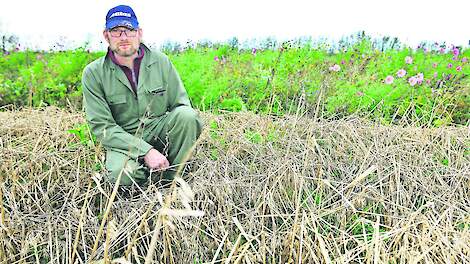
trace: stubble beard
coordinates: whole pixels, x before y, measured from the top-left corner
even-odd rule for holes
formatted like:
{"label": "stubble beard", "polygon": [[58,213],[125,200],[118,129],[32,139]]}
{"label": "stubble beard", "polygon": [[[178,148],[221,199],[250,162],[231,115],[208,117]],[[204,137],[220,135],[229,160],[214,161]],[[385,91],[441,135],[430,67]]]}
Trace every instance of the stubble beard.
{"label": "stubble beard", "polygon": [[137,53],[137,49],[133,47],[127,50],[122,50],[118,47],[120,46],[115,46],[117,47],[112,48],[112,51],[122,57],[130,57],[136,54]]}

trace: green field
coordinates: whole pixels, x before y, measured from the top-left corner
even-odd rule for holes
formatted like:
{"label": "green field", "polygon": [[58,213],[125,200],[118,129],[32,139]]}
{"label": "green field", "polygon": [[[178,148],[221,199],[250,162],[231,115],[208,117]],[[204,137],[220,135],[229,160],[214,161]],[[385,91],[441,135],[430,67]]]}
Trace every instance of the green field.
{"label": "green field", "polygon": [[[404,48],[384,48],[384,44],[377,45],[365,36],[349,44],[339,44],[334,48],[324,44],[297,43],[293,42],[266,45],[265,49],[242,49],[230,44],[195,45],[185,48],[164,50],[171,58],[182,78],[194,106],[203,111],[251,111],[258,113],[281,115],[300,112],[312,117],[337,118],[353,115],[370,118],[386,124],[397,123],[415,124],[421,126],[437,126],[453,124],[467,125],[470,115],[469,66],[470,50],[438,44],[426,45],[418,49]],[[0,57],[0,106],[44,106],[51,105],[81,109],[81,73],[85,65],[102,55],[104,52],[90,53],[84,48],[71,51],[53,52],[13,51]]]}

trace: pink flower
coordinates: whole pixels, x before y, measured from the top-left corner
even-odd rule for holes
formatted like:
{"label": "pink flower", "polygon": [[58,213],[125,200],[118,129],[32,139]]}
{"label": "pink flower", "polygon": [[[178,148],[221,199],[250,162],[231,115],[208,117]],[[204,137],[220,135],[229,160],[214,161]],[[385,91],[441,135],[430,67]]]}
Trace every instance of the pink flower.
{"label": "pink flower", "polygon": [[452,63],[449,63],[447,67],[449,68],[449,69],[453,67]]}
{"label": "pink flower", "polygon": [[388,75],[385,79],[385,81],[383,81],[387,84],[392,84],[394,80],[394,77],[390,75]]}
{"label": "pink flower", "polygon": [[453,50],[454,57],[455,55],[457,57],[458,56],[460,52],[459,49],[454,47]]}
{"label": "pink flower", "polygon": [[414,76],[413,76],[409,78],[408,81],[411,86],[412,86],[416,85],[417,81],[416,77]]}
{"label": "pink flower", "polygon": [[343,65],[345,64],[345,60],[343,59],[341,62],[342,66]]}
{"label": "pink flower", "polygon": [[406,75],[406,71],[403,69],[399,69],[401,70],[398,70],[396,74],[397,76],[397,77],[401,78],[405,76]]}
{"label": "pink flower", "polygon": [[445,53],[445,49],[441,47],[439,51],[440,51],[441,54]]}
{"label": "pink flower", "polygon": [[413,60],[412,57],[408,56],[406,56],[405,59],[405,63],[410,64],[414,61]]}
{"label": "pink flower", "polygon": [[462,58],[461,62],[462,61],[464,63],[468,62],[468,60],[466,57]]}
{"label": "pink flower", "polygon": [[434,72],[433,77],[436,78],[437,78],[438,74],[438,72]]}
{"label": "pink flower", "polygon": [[430,85],[431,84],[431,80],[427,79],[426,80],[426,84]]}
{"label": "pink flower", "polygon": [[432,66],[433,68],[437,68],[438,64],[437,63],[433,63]]}
{"label": "pink flower", "polygon": [[424,78],[424,74],[423,73],[419,73],[416,75],[416,79],[419,85],[420,84],[423,82]]}
{"label": "pink flower", "polygon": [[214,61],[219,61],[219,57],[217,56],[215,56],[214,59]]}
{"label": "pink flower", "polygon": [[458,56],[453,56],[452,60],[456,61],[458,58]]}
{"label": "pink flower", "polygon": [[337,72],[341,70],[340,66],[337,64],[332,65],[334,66],[329,67],[329,70],[332,71]]}
{"label": "pink flower", "polygon": [[456,67],[457,72],[458,71],[461,71],[462,69],[462,67],[460,65]]}

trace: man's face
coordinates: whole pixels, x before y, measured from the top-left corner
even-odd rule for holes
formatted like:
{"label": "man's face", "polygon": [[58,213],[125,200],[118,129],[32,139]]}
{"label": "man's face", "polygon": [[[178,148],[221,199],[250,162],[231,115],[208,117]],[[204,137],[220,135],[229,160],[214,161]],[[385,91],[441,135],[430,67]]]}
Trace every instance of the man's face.
{"label": "man's face", "polygon": [[103,31],[103,34],[110,47],[111,50],[117,54],[123,57],[129,57],[135,55],[139,47],[142,37],[142,31],[140,28],[135,30],[129,29],[125,27],[117,27],[112,29]]}

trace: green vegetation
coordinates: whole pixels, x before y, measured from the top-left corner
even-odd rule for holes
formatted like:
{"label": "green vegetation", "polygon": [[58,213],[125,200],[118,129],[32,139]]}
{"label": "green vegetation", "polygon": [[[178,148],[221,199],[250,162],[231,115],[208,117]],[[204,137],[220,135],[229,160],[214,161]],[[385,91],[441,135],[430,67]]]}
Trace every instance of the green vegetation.
{"label": "green vegetation", "polygon": [[[360,40],[350,44],[341,43],[335,48],[325,45],[314,45],[309,42],[298,44],[291,42],[277,46],[272,43],[261,49],[242,49],[234,44],[203,44],[175,50],[167,47],[165,51],[171,58],[182,78],[194,106],[203,111],[250,111],[277,115],[290,114],[300,111],[308,114],[330,118],[339,118],[353,114],[374,119],[387,124],[403,121],[426,126],[439,126],[451,124],[467,124],[470,116],[469,79],[470,68],[468,64],[470,50],[438,44],[426,45],[415,50],[408,48],[397,49],[392,46],[387,49],[363,36]],[[36,52],[28,51],[4,53],[0,58],[0,105],[33,106],[53,105],[81,109],[81,73],[85,65],[105,53],[90,53],[84,47],[76,50],[63,52]]]}
{"label": "green vegetation", "polygon": [[90,53],[81,48],[73,51],[48,53],[49,52],[38,52],[28,51],[7,53],[0,57],[0,101],[0,105],[12,104],[18,106],[42,106],[46,105],[69,106],[79,107],[81,103],[81,72],[86,65],[93,60],[104,54],[102,53]]}

